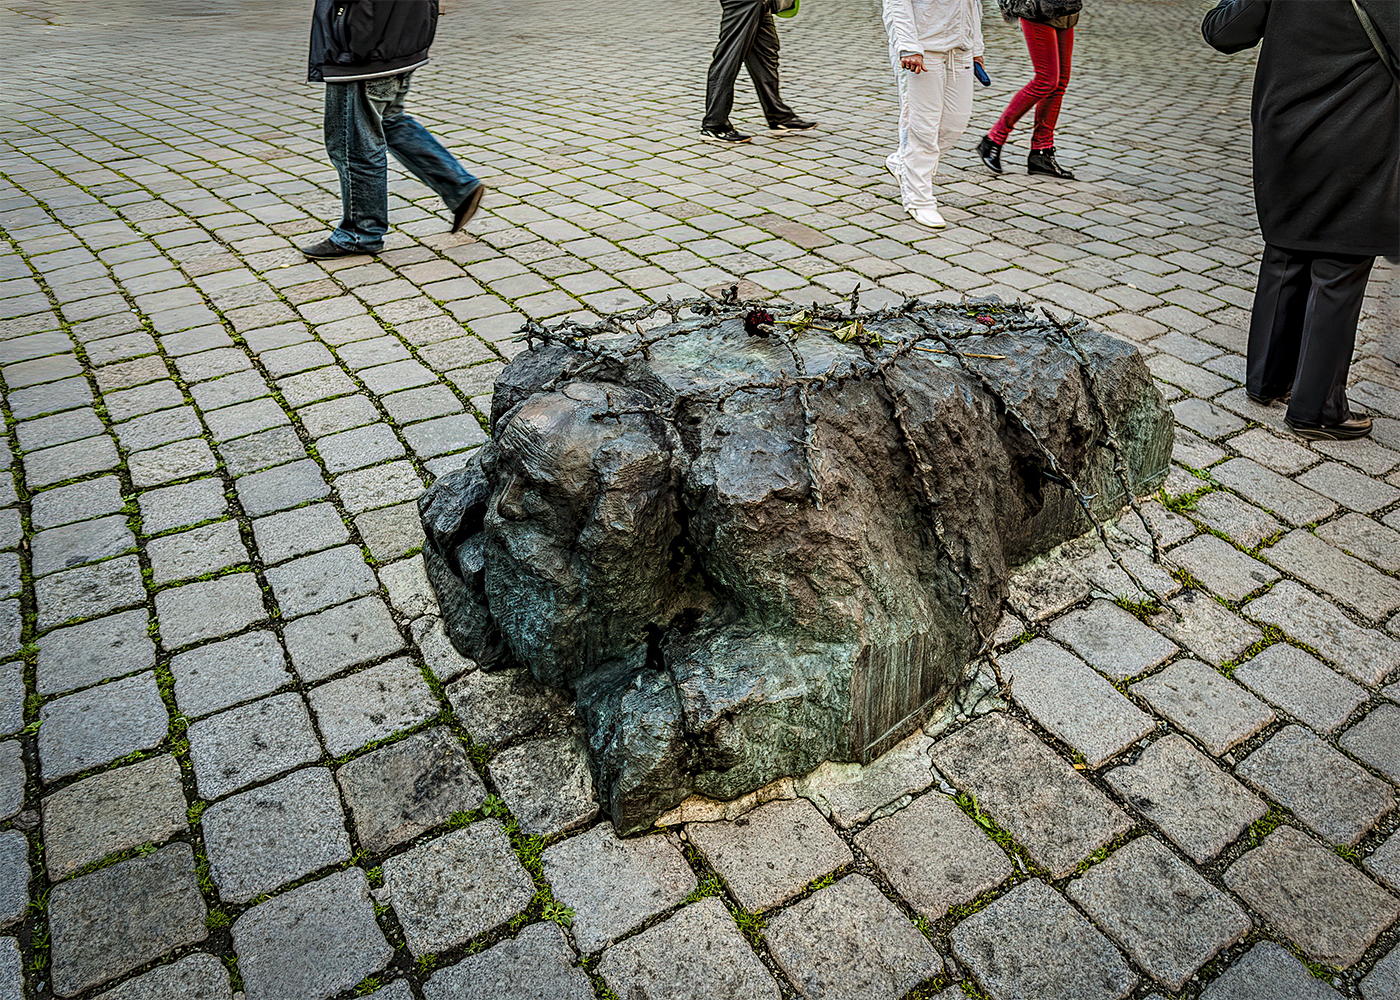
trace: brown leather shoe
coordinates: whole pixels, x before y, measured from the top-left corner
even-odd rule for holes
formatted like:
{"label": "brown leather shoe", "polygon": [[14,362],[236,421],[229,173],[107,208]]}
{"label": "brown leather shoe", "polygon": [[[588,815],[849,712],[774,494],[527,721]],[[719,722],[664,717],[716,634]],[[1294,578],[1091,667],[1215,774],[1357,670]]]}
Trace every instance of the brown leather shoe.
{"label": "brown leather shoe", "polygon": [[1309,440],[1350,440],[1368,437],[1372,431],[1372,419],[1368,416],[1355,416],[1350,419],[1336,424],[1314,424],[1298,421],[1285,417],[1285,422],[1297,435]]}

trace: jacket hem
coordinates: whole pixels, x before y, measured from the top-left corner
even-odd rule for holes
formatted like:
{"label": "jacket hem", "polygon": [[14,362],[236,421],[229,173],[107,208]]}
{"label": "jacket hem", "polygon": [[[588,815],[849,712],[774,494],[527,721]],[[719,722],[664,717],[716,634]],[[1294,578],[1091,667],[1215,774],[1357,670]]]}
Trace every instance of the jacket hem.
{"label": "jacket hem", "polygon": [[381,65],[373,69],[361,66],[322,65],[320,71],[323,83],[346,83],[394,76],[414,70],[428,63],[427,53],[418,53],[413,56]]}

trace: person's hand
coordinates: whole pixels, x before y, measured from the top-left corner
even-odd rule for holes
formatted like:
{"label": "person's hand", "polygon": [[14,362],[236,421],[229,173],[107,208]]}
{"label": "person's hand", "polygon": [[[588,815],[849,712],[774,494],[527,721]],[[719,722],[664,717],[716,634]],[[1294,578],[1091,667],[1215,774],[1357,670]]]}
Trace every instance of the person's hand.
{"label": "person's hand", "polygon": [[913,54],[901,57],[901,63],[903,68],[917,74],[925,72],[924,60],[922,54]]}
{"label": "person's hand", "polygon": [[984,58],[981,56],[975,56],[973,60],[975,64],[982,65],[985,70]]}

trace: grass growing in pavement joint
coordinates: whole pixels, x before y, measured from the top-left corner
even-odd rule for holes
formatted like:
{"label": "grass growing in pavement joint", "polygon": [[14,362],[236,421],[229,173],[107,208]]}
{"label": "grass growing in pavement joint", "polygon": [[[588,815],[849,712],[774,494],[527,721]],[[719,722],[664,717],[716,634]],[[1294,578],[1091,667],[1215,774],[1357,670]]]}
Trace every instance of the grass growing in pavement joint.
{"label": "grass growing in pavement joint", "polygon": [[1157,615],[1163,610],[1163,606],[1159,600],[1153,599],[1145,601],[1139,601],[1133,600],[1124,595],[1120,595],[1114,598],[1114,603],[1149,625],[1151,617]]}
{"label": "grass growing in pavement joint", "polygon": [[991,817],[981,810],[975,796],[963,791],[953,798],[955,803],[1002,848],[1019,859],[1023,868],[1029,873],[1036,873],[1040,870],[1021,845]]}
{"label": "grass growing in pavement joint", "polygon": [[1237,667],[1241,664],[1254,658],[1270,646],[1287,641],[1287,636],[1276,626],[1267,624],[1261,626],[1262,637],[1233,659],[1223,662],[1217,667],[1218,671],[1228,678],[1232,678]]}
{"label": "grass growing in pavement joint", "polygon": [[232,921],[229,915],[225,911],[215,908],[208,911],[205,922],[206,928],[211,931],[217,930],[231,926]]}
{"label": "grass growing in pavement joint", "polygon": [[1276,805],[1271,805],[1267,814],[1251,824],[1249,830],[1251,846],[1257,846],[1270,834],[1281,825],[1288,816],[1288,812]]}
{"label": "grass growing in pavement joint", "polygon": [[689,904],[710,896],[720,896],[724,891],[718,875],[710,873],[698,882],[697,887],[684,898],[684,904]]}
{"label": "grass growing in pavement joint", "polygon": [[1027,630],[1022,632],[1007,643],[1005,650],[1006,651],[1016,648],[1032,641],[1036,637],[1033,632]]}
{"label": "grass growing in pavement joint", "polygon": [[965,995],[974,998],[974,1000],[992,1000],[989,996],[974,985],[969,979],[964,979],[958,984]]}
{"label": "grass growing in pavement joint", "polygon": [[366,996],[375,992],[380,988],[381,984],[377,977],[373,976],[369,976],[360,982],[354,989],[355,996]]}
{"label": "grass growing in pavement joint", "polygon": [[758,947],[762,940],[767,921],[761,914],[749,911],[736,907],[732,912],[733,919],[741,933],[751,946]]}

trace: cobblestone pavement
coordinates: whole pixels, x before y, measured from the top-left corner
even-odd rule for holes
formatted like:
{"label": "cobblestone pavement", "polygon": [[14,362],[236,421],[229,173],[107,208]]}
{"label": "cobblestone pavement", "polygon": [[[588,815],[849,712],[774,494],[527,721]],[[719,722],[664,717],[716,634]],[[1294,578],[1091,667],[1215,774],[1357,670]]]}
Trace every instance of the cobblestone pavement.
{"label": "cobblestone pavement", "polygon": [[[783,32],[787,98],[822,130],[731,150],[695,142],[714,2],[455,0],[413,106],[493,187],[481,216],[455,238],[429,192],[395,170],[391,248],[379,258],[308,264],[294,249],[337,214],[336,184],[320,145],[320,88],[302,84],[307,3],[3,0],[0,50],[9,83],[0,106],[0,364],[9,474],[0,478],[0,816],[0,997],[226,998],[708,997],[1303,1000],[1400,997],[1400,815],[1400,362],[1396,268],[1382,263],[1373,279],[1351,397],[1378,417],[1371,442],[1307,445],[1243,396],[1243,333],[1260,249],[1248,187],[1249,56],[1218,57],[1198,39],[1198,1],[1091,0],[1058,143],[1074,183],[985,174],[967,147],[946,160],[945,232],[933,236],[904,220],[882,161],[893,139],[894,95],[875,0],[814,0]],[[1087,542],[1020,574],[1000,637],[1014,702],[940,720],[865,770],[827,766],[738,819],[691,804],[658,834],[619,843],[600,815],[562,706],[515,675],[483,675],[446,645],[417,554],[416,495],[484,439],[481,416],[521,321],[620,309],[743,279],[750,294],[827,302],[860,286],[864,305],[995,292],[1078,313],[1140,345],[1179,419],[1175,467],[1149,515],[1167,552],[1163,566],[1124,550],[1182,619],[1159,610]],[[978,92],[968,148],[1030,71],[1017,31],[986,18],[992,89]],[[760,125],[753,97],[741,88],[736,124]]]}

